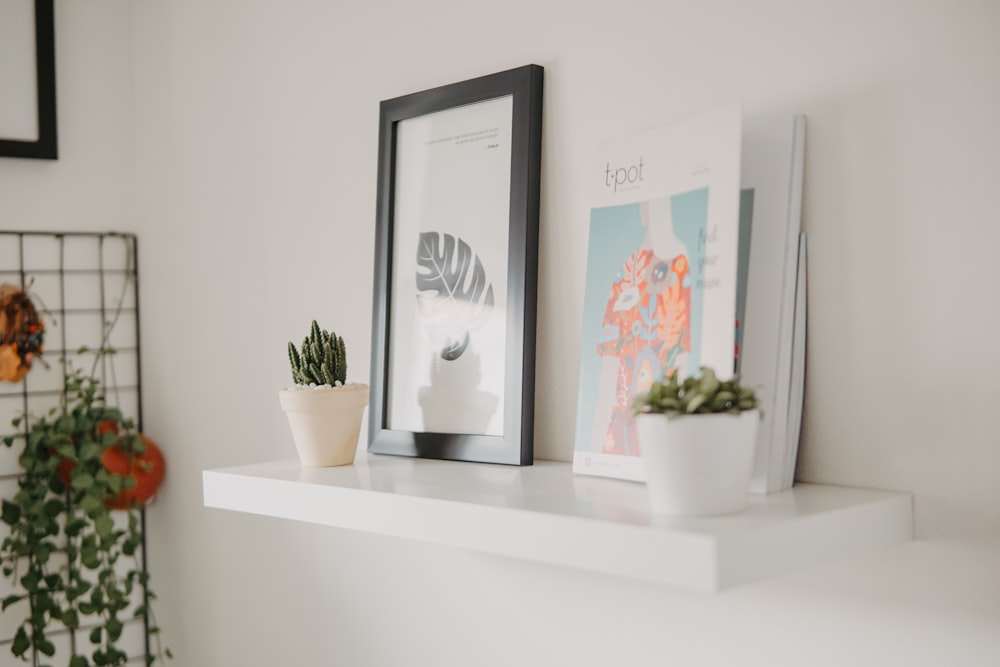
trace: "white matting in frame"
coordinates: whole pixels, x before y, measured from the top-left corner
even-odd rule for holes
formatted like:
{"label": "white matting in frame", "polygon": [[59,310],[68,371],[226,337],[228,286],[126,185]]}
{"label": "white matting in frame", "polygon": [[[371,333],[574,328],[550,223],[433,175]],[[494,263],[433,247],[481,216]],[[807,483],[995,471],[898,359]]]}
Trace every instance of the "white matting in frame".
{"label": "white matting in frame", "polygon": [[512,96],[506,96],[402,121],[397,125],[393,264],[391,321],[395,322],[390,337],[387,427],[393,429],[502,436],[504,401],[506,334],[505,330],[512,110]]}

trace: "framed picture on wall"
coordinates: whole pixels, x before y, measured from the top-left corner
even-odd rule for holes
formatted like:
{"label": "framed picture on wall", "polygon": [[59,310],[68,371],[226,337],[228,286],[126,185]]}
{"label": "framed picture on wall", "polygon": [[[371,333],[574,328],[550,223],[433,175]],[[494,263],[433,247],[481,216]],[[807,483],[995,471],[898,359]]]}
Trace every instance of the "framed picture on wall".
{"label": "framed picture on wall", "polygon": [[384,101],[380,105],[378,187],[369,440],[370,453],[523,465],[533,463],[534,364],[543,68],[531,65]]}
{"label": "framed picture on wall", "polygon": [[0,5],[0,157],[54,159],[58,157],[57,145],[54,16],[54,0],[4,0]]}

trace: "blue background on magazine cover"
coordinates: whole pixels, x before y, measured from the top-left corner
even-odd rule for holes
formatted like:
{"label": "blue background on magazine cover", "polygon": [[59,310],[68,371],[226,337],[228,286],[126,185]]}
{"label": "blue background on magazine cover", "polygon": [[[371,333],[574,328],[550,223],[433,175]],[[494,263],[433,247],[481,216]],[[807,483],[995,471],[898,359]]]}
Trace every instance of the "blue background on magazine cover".
{"label": "blue background on magazine cover", "polygon": [[642,245],[647,230],[640,220],[640,204],[632,204],[592,209],[591,215],[583,314],[580,379],[576,427],[575,450],[587,450],[593,428],[594,413],[597,401],[600,370],[600,358],[597,352],[598,340],[611,287],[625,260]]}

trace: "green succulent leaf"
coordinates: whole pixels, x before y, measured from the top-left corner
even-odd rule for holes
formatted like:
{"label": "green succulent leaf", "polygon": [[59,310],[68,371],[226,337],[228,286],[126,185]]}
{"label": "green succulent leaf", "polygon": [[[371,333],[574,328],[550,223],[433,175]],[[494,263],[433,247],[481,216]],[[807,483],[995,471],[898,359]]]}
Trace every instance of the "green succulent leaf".
{"label": "green succulent leaf", "polygon": [[708,399],[708,394],[700,393],[691,397],[684,409],[685,412],[689,414],[693,413]]}
{"label": "green succulent leaf", "polygon": [[293,381],[297,384],[344,384],[346,380],[346,349],[343,339],[334,333],[321,329],[314,319],[311,324],[309,336],[305,337],[299,350],[292,342],[288,342],[288,356],[292,371]]}

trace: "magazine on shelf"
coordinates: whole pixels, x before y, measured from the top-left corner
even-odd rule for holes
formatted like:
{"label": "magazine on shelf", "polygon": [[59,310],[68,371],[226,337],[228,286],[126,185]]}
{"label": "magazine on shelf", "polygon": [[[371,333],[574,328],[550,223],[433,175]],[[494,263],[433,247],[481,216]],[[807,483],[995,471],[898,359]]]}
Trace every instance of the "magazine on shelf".
{"label": "magazine on shelf", "polygon": [[[742,338],[738,367],[744,382],[757,390],[762,413],[751,490],[759,494],[777,491],[790,487],[787,471],[790,461],[792,470],[798,447],[802,405],[801,394],[804,359],[793,365],[797,329],[804,345],[805,290],[804,285],[805,267],[800,265],[800,254],[804,256],[804,240],[800,241],[805,129],[805,116],[789,114],[745,119],[743,130],[742,185],[744,192],[752,191],[752,215],[749,266],[744,320],[741,324]],[[796,308],[797,288],[801,277],[801,306]],[[803,317],[800,326],[796,326],[796,315]],[[792,400],[793,389],[798,392],[799,399]]]}
{"label": "magazine on shelf", "polygon": [[701,366],[732,370],[734,364],[740,192],[741,114],[737,106],[625,138],[603,147],[591,171],[591,208],[573,467],[575,472],[637,480],[644,479],[638,438],[631,413],[632,398],[644,392],[652,382],[676,369],[683,376],[698,372]]}
{"label": "magazine on shelf", "polygon": [[806,236],[803,232],[800,237],[797,274],[791,372],[789,399],[789,411],[787,440],[788,446],[784,454],[784,468],[782,481],[775,490],[781,490],[789,488],[793,485],[796,468],[798,448],[800,440],[803,410],[805,385],[806,337],[807,250]]}

